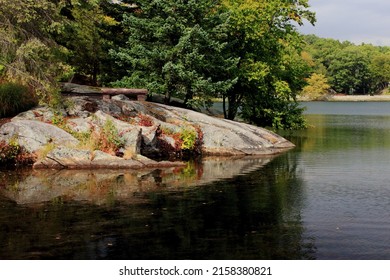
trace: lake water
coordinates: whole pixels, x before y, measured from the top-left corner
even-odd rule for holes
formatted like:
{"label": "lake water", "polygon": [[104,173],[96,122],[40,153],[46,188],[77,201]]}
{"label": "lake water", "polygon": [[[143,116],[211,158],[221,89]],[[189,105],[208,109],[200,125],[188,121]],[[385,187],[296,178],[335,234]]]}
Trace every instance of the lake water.
{"label": "lake water", "polygon": [[0,259],[390,259],[390,103],[319,103],[303,103],[307,108],[307,117],[311,127],[307,130],[284,135],[298,147],[277,157],[232,159],[210,158],[203,161],[190,163],[185,167],[137,172],[109,171],[58,171],[0,170]]}

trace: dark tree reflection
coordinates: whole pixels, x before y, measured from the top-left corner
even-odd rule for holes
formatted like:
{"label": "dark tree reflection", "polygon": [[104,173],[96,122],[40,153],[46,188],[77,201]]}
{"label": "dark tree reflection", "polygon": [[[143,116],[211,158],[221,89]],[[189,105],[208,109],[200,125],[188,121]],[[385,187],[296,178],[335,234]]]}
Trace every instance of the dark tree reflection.
{"label": "dark tree reflection", "polygon": [[[88,184],[76,188],[61,189],[60,195],[53,195],[50,200],[22,205],[14,201],[26,201],[28,192],[21,193],[17,186],[12,195],[12,186],[7,185],[7,190],[0,194],[0,241],[2,245],[0,251],[0,258],[5,259],[310,259],[314,257],[314,245],[310,239],[304,236],[304,227],[300,218],[302,206],[305,200],[300,172],[297,168],[297,154],[292,151],[274,159],[264,166],[246,169],[248,171],[224,179],[211,181],[194,186],[187,186],[188,180],[183,178],[183,174],[196,178],[207,175],[207,168],[201,164],[196,164],[196,170],[182,172],[168,182],[179,181],[175,188],[171,188],[164,178],[166,174],[160,170],[137,178],[144,181],[124,195],[127,184],[126,174],[107,181],[96,183],[97,175],[88,175]],[[49,191],[58,192],[55,185],[44,190],[45,197]],[[148,187],[145,180],[153,183],[155,187]],[[95,197],[96,193],[102,195],[104,199]],[[88,197],[83,193],[88,190]]]}

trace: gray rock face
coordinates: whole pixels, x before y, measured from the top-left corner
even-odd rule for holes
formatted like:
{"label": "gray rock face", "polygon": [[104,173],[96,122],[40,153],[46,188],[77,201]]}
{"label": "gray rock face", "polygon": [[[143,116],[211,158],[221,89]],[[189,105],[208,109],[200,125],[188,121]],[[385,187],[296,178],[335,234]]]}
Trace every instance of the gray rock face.
{"label": "gray rock face", "polygon": [[[287,149],[294,148],[293,144],[282,137],[266,129],[243,123],[217,118],[193,111],[165,105],[147,102],[142,102],[132,101],[131,103],[135,111],[154,117],[155,122],[159,124],[163,129],[168,128],[172,131],[180,131],[181,127],[191,126],[199,129],[202,133],[202,150],[203,154],[212,155],[260,155],[277,154]],[[127,103],[131,102],[121,101]]]}
{"label": "gray rock face", "polygon": [[28,152],[32,153],[36,152],[43,147],[49,143],[53,143],[55,145],[76,145],[80,142],[71,135],[63,130],[53,125],[38,121],[32,120],[21,120],[20,119],[4,124],[0,129],[0,141],[4,141],[8,142],[12,140],[17,141],[19,145],[24,147]]}
{"label": "gray rock face", "polygon": [[115,127],[114,131],[124,144],[121,150],[116,152],[116,156],[99,151],[92,151],[80,149],[79,141],[69,133],[55,126],[44,122],[55,117],[49,109],[43,107],[34,109],[19,115],[10,122],[0,127],[0,141],[16,141],[30,153],[35,153],[49,143],[53,143],[53,149],[44,158],[39,160],[34,166],[40,168],[139,168],[147,166],[160,166],[164,164],[144,157],[140,160],[135,159],[143,155],[153,158],[169,156],[180,157],[182,152],[199,153],[206,155],[230,156],[261,155],[277,154],[294,147],[292,143],[272,132],[262,128],[246,124],[213,117],[194,111],[150,102],[132,101],[123,96],[116,96],[109,100],[94,99],[90,97],[77,96],[69,98],[68,102],[73,105],[62,112],[63,120],[62,125],[67,125],[67,131],[73,131],[78,138],[77,133],[84,133],[96,138],[108,122]]}
{"label": "gray rock face", "polygon": [[98,169],[102,168],[119,169],[135,169],[155,167],[168,167],[181,166],[184,164],[180,162],[157,162],[141,156],[137,159],[126,159],[114,156],[111,155],[98,150],[94,151],[83,150],[65,147],[57,147],[49,152],[43,159],[39,160],[34,164],[34,168],[38,169],[42,168],[47,169]]}

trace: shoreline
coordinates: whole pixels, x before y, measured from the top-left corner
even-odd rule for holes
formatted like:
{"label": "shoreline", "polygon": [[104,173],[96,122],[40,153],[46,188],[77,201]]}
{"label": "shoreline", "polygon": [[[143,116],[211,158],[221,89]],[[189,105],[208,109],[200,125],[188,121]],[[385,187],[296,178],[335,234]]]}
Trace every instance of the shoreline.
{"label": "shoreline", "polygon": [[375,102],[373,101],[389,102],[390,100],[390,95],[372,95],[374,96],[368,95],[333,95],[335,96],[331,96],[328,101],[341,101],[362,102]]}
{"label": "shoreline", "polygon": [[321,100],[312,100],[304,98],[298,98],[299,103],[300,102],[390,102],[390,95],[372,95],[374,96],[368,95],[330,95],[332,96],[328,96]]}

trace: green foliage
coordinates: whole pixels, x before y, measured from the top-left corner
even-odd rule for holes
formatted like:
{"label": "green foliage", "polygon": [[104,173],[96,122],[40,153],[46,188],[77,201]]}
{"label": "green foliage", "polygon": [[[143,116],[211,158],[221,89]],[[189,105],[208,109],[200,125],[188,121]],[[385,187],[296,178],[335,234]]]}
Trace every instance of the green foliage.
{"label": "green foliage", "polygon": [[51,119],[52,124],[60,128],[69,133],[73,136],[80,141],[80,147],[88,149],[92,151],[99,150],[115,155],[118,150],[124,147],[125,143],[124,139],[122,138],[114,124],[110,119],[106,120],[102,127],[98,128],[93,126],[90,130],[83,132],[76,132],[69,127],[66,120],[61,113],[54,112],[52,120]]}
{"label": "green foliage", "polygon": [[371,62],[369,66],[370,69],[369,69],[372,74],[373,78],[373,85],[374,85],[373,89],[376,91],[381,91],[386,88],[388,88],[388,84],[390,80],[390,48],[388,51],[384,53],[380,52],[375,53],[372,58]]}
{"label": "green foliage", "polygon": [[[73,135],[77,139],[80,141],[79,147],[87,149],[91,151],[100,150],[107,153],[114,155],[122,148],[124,147],[125,143],[124,139],[120,135],[114,124],[111,120],[107,120],[100,128],[93,127],[89,130],[84,132],[75,132],[66,127],[62,129],[64,129]],[[64,127],[63,125],[59,127]]]}
{"label": "green foliage", "polygon": [[307,126],[305,119],[302,114],[305,108],[300,107],[298,103],[291,99],[291,90],[287,83],[278,81],[272,86],[275,90],[274,94],[263,95],[262,99],[253,94],[252,99],[252,103],[246,100],[247,104],[242,107],[241,116],[251,123],[265,127],[269,127],[274,129],[291,130],[306,128]]}
{"label": "green foliage", "polygon": [[[64,28],[64,32],[55,38],[68,49],[67,61],[72,65],[73,74],[86,77],[87,81],[83,81],[94,85],[98,85],[98,79],[103,73],[104,69],[112,64],[107,54],[109,49],[114,47],[114,43],[117,35],[121,33],[120,29],[115,28],[121,24],[116,19],[108,14],[111,9],[119,5],[113,5],[106,1],[98,1],[70,0],[63,8],[61,12],[67,19]],[[68,79],[72,80],[71,75]],[[113,34],[114,30],[117,34]]]}
{"label": "green foliage", "polygon": [[124,147],[124,141],[119,135],[118,131],[115,126],[113,122],[111,120],[107,120],[104,124],[102,128],[102,130],[100,134],[101,138],[100,145],[100,149],[105,150],[111,150],[115,152],[116,151],[123,147]]}
{"label": "green foliage", "polygon": [[[231,13],[230,30],[230,51],[236,56],[241,58],[238,73],[238,82],[223,96],[224,104],[228,104],[229,108],[225,108],[225,118],[234,119],[240,107],[243,119],[258,125],[289,129],[305,125],[296,101],[296,95],[304,85],[303,81],[309,74],[308,64],[299,56],[301,44],[301,38],[294,24],[302,24],[304,19],[314,23],[314,14],[308,10],[308,1],[262,0],[264,1],[246,0],[235,1],[231,0],[224,0],[224,7]],[[296,124],[291,123],[296,120]]]}
{"label": "green foliage", "polygon": [[228,15],[219,13],[216,7],[219,1],[205,0],[198,1],[192,0],[186,1],[174,0],[148,1],[142,0],[137,2],[138,8],[131,14],[125,14],[123,23],[129,35],[126,48],[121,48],[117,51],[111,52],[120,67],[128,69],[129,75],[118,82],[115,86],[142,87],[146,88],[155,93],[164,94],[168,103],[172,96],[182,98],[186,104],[192,103],[194,99],[208,101],[213,97],[228,90],[234,84],[235,79],[220,73],[227,73],[236,66],[238,59],[232,59],[226,51],[226,32]]}
{"label": "green foliage", "polygon": [[369,64],[368,58],[355,47],[348,47],[334,54],[334,59],[328,68],[329,79],[334,88],[338,92],[342,92],[347,94],[360,93],[366,93],[370,91],[370,78],[371,80],[368,63]]}
{"label": "green foliage", "polygon": [[54,142],[50,142],[48,143],[39,149],[36,153],[38,160],[45,159],[49,153],[55,149],[55,144]]}
{"label": "green foliage", "polygon": [[29,109],[37,105],[37,100],[31,92],[28,87],[19,84],[11,83],[4,83],[0,85],[0,117],[8,117],[13,116],[21,112]]}
{"label": "green foliage", "polygon": [[180,131],[175,131],[169,127],[163,126],[161,128],[161,132],[165,135],[171,137],[175,142],[175,150],[170,152],[179,157],[185,157],[189,155],[192,156],[200,153],[200,149],[203,138],[203,134],[199,128],[188,123],[181,126]]}
{"label": "green foliage", "polygon": [[45,0],[32,1],[24,0],[0,0],[0,41],[0,63],[4,68],[2,72],[6,80],[27,85],[33,89],[42,102],[46,102],[50,101],[51,93],[57,88],[56,79],[66,67],[61,61],[61,56],[64,49],[57,45],[53,39],[52,35],[61,31],[61,23],[59,13],[62,1],[56,2]]}
{"label": "green foliage", "polygon": [[194,129],[185,127],[182,127],[180,133],[180,138],[182,142],[181,145],[181,149],[186,150],[192,150],[195,148],[197,137],[197,133]]}
{"label": "green foliage", "polygon": [[327,79],[332,90],[342,93],[353,94],[367,94],[380,93],[387,87],[390,80],[390,47],[378,47],[366,44],[359,45],[355,45],[350,42],[341,42],[336,40],[319,38],[313,35],[309,35],[305,37],[306,44],[305,51],[312,59],[312,72],[319,74],[324,74]]}

